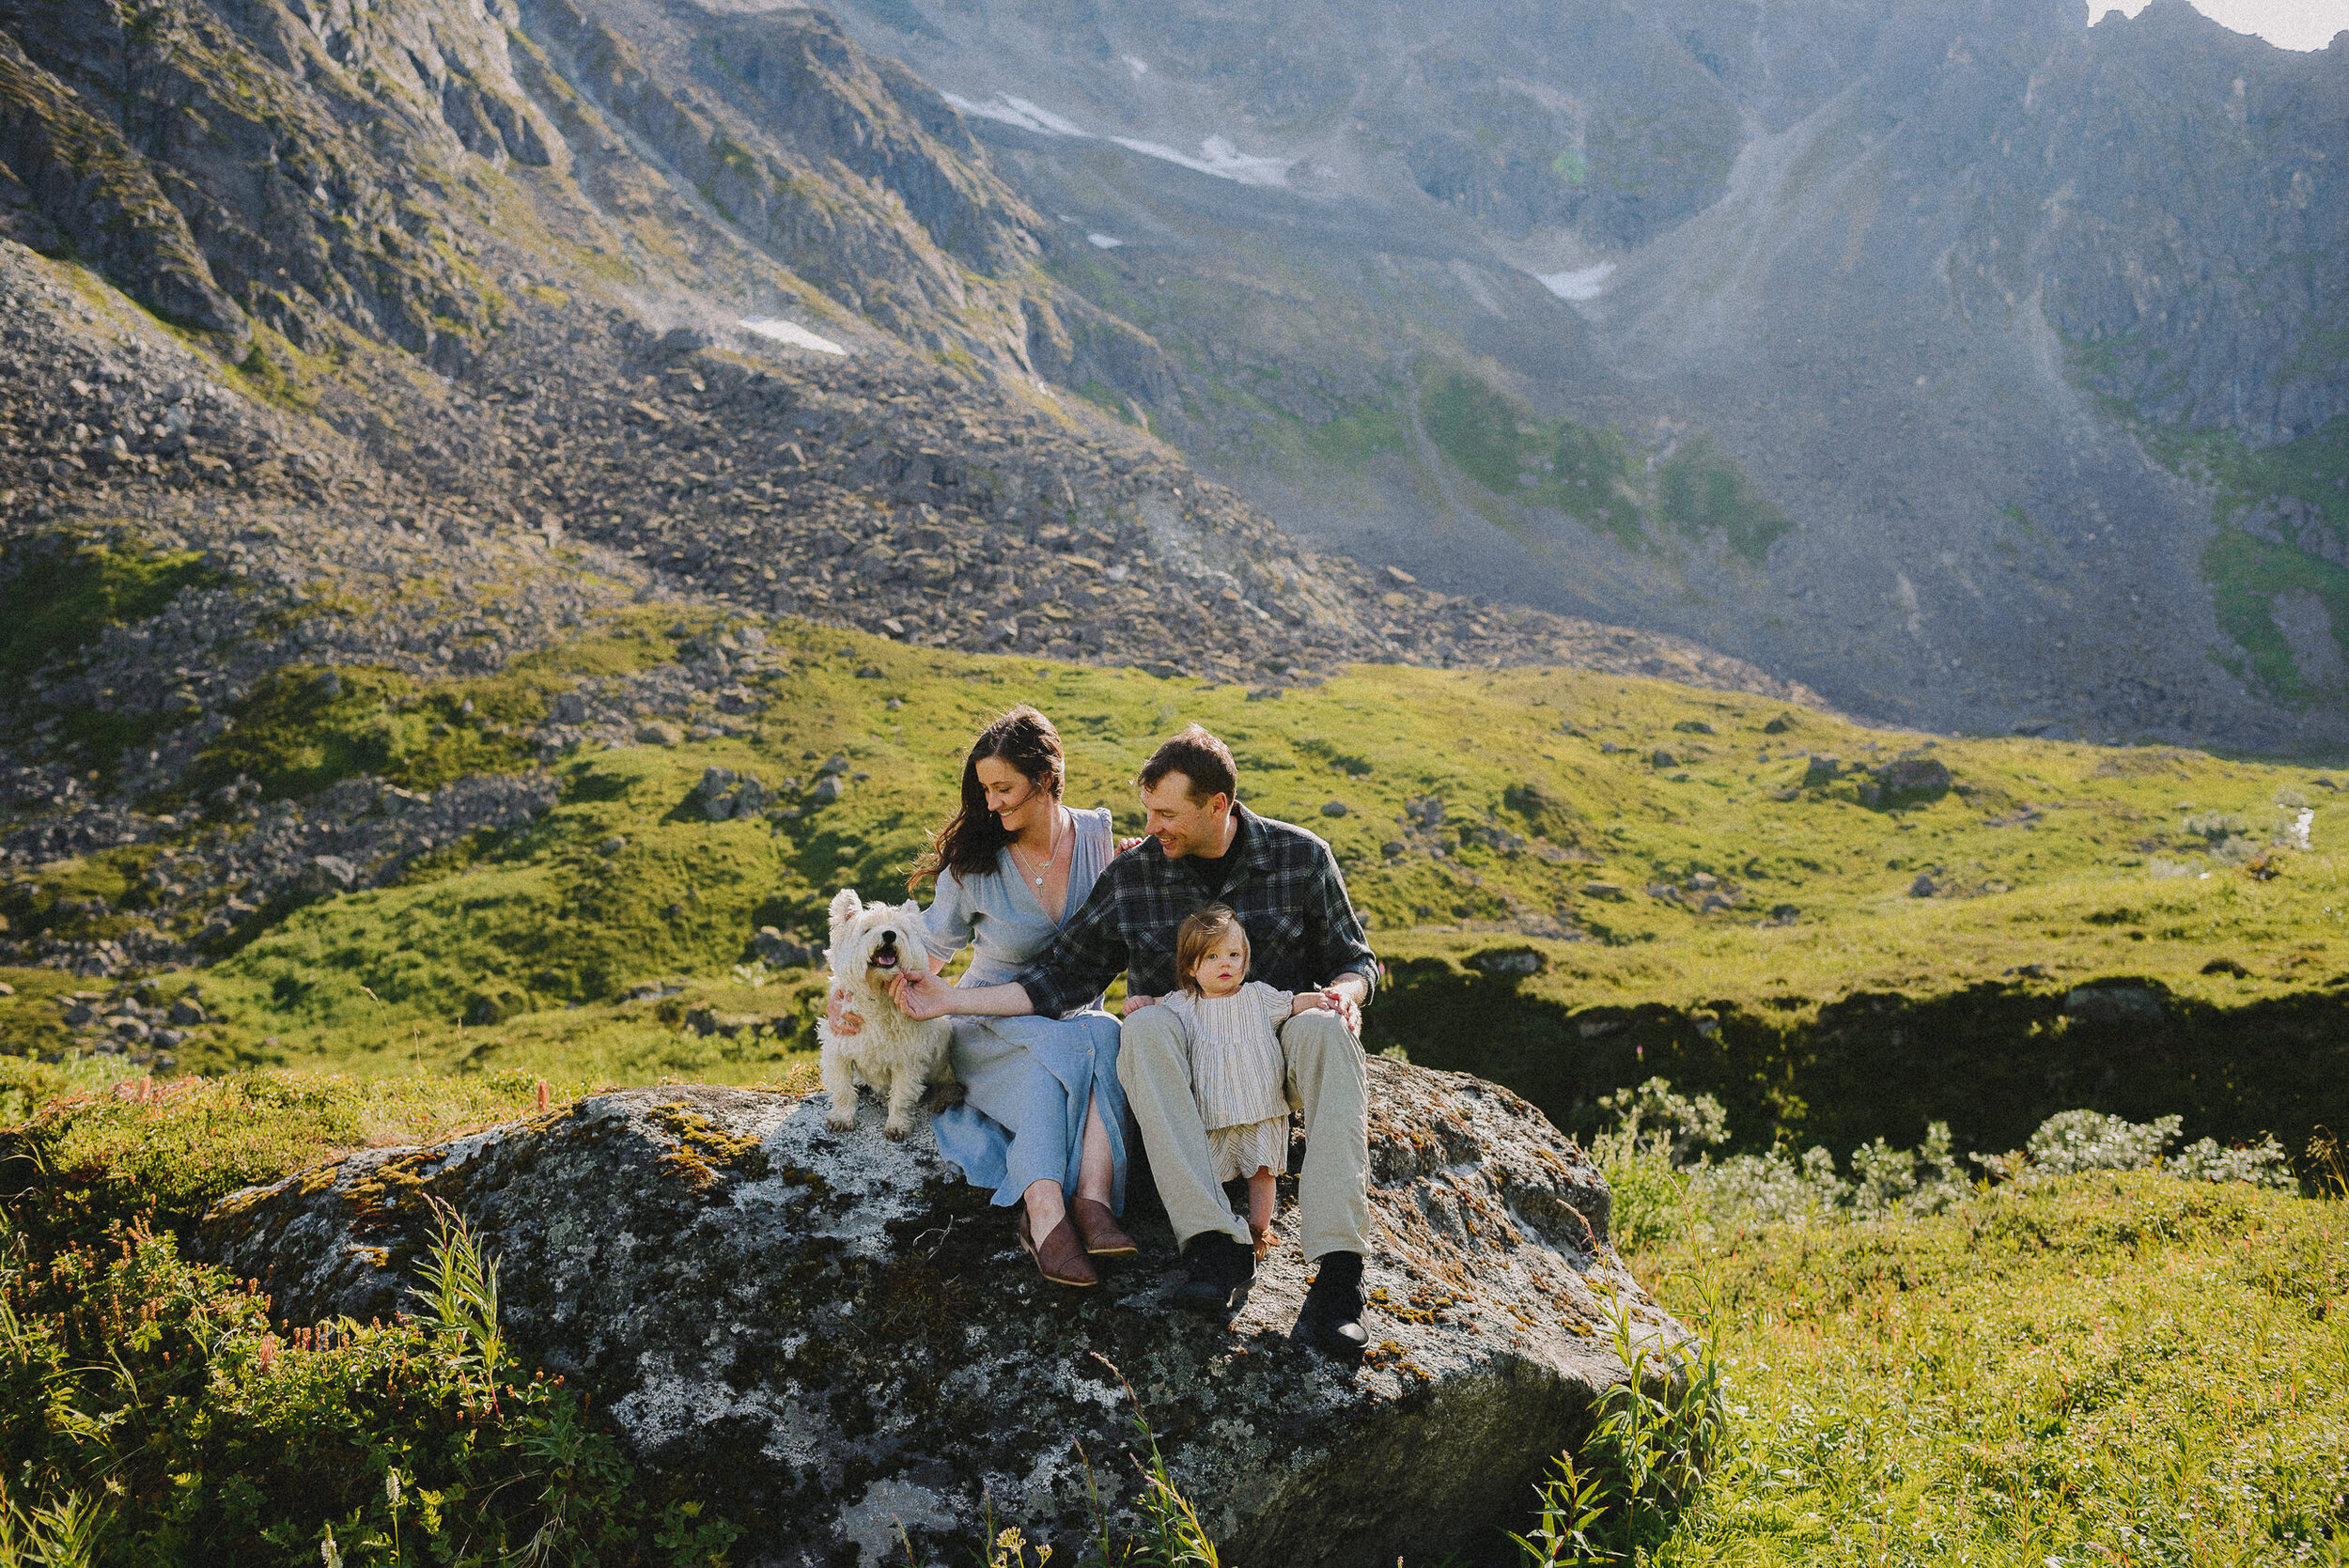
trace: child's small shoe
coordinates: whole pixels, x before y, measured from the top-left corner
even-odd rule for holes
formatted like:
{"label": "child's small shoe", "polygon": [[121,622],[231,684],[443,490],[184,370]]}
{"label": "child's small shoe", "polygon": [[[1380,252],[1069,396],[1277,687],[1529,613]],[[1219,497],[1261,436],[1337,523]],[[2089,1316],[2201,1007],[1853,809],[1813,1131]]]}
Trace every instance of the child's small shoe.
{"label": "child's small shoe", "polygon": [[1252,1226],[1254,1255],[1257,1261],[1261,1262],[1267,1258],[1271,1247],[1272,1234],[1269,1229],[1257,1229]]}

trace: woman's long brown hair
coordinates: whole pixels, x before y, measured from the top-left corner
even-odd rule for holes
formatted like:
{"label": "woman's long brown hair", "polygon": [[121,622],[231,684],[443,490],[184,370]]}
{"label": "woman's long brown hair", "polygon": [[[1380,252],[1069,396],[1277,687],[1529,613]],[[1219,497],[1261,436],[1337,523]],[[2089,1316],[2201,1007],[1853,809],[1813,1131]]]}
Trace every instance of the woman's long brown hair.
{"label": "woman's long brown hair", "polygon": [[976,769],[979,761],[991,758],[1002,760],[1059,800],[1065,786],[1065,755],[1059,734],[1048,717],[1023,703],[989,723],[973,741],[963,768],[959,809],[933,836],[908,879],[910,893],[945,868],[963,877],[995,870],[999,853],[1012,839],[988,806]]}

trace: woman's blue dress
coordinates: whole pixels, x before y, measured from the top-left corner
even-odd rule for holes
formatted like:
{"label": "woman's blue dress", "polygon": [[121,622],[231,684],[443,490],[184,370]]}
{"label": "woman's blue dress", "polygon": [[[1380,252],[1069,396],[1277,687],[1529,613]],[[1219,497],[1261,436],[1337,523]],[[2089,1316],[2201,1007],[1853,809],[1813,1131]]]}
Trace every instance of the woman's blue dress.
{"label": "woman's blue dress", "polygon": [[[1127,1109],[1115,1069],[1120,1025],[1095,1001],[1057,1020],[1036,1017],[955,1019],[952,1064],[967,1094],[966,1103],[938,1113],[933,1122],[939,1148],[974,1185],[993,1188],[995,1205],[1012,1206],[1035,1180],[1056,1180],[1070,1198],[1077,1193],[1087,1101],[1097,1103],[1112,1155],[1112,1208],[1122,1213],[1127,1168]],[[1019,874],[1005,847],[992,871],[965,878],[941,868],[935,900],[924,916],[932,955],[943,958],[975,942],[974,957],[958,986],[992,986],[1013,978],[1050,943],[1060,925],[1045,913],[1034,885]],[[1072,811],[1075,836],[1063,920],[1080,908],[1116,849],[1110,811]]]}

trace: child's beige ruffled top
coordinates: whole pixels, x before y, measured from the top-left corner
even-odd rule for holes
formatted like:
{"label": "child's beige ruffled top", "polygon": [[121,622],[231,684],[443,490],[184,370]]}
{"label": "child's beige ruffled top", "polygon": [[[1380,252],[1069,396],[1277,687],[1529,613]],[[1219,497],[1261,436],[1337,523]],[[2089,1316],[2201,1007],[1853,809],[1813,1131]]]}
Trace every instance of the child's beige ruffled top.
{"label": "child's beige ruffled top", "polygon": [[1191,1040],[1192,1086],[1221,1180],[1249,1176],[1261,1166],[1278,1172],[1286,1168],[1288,1104],[1285,1095],[1285,1062],[1276,1032],[1292,1009],[1295,994],[1252,981],[1229,997],[1212,998],[1178,991],[1162,1002],[1183,1017]]}

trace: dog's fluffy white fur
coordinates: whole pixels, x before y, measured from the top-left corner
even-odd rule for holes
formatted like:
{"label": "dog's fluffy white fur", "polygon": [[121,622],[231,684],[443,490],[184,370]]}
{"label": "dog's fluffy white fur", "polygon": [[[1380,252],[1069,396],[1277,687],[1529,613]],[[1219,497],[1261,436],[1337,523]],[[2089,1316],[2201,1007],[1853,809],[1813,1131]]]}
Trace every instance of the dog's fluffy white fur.
{"label": "dog's fluffy white fur", "polygon": [[905,1016],[889,990],[889,982],[899,973],[926,973],[929,955],[922,935],[918,904],[864,906],[854,889],[842,889],[830,907],[830,944],[826,954],[832,991],[843,995],[863,1024],[855,1035],[835,1034],[827,1017],[818,1026],[820,1078],[831,1103],[826,1126],[845,1131],[855,1123],[858,1081],[871,1085],[887,1104],[884,1135],[900,1140],[909,1132],[909,1114],[929,1082],[947,1086],[955,1081],[950,1061],[951,1025],[945,1018],[919,1021]]}

